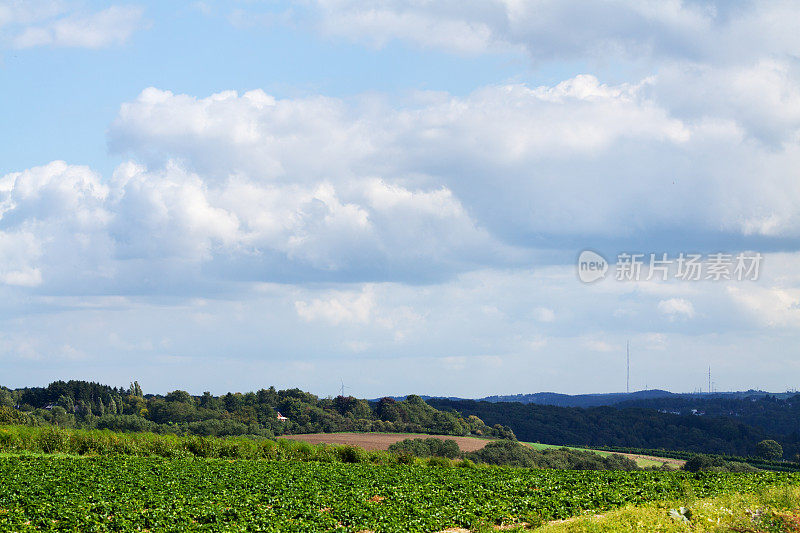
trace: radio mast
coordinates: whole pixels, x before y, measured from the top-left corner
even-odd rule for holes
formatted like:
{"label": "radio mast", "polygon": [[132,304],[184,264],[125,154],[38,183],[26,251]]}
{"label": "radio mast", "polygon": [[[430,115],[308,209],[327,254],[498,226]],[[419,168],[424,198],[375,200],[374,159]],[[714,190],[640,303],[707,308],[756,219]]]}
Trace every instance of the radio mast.
{"label": "radio mast", "polygon": [[713,392],[712,387],[711,367],[709,364],[708,375],[708,392],[711,393]]}
{"label": "radio mast", "polygon": [[630,347],[630,343],[631,342],[627,341],[626,348],[626,359],[627,363],[626,382],[626,392],[630,394],[630,353],[629,349]]}

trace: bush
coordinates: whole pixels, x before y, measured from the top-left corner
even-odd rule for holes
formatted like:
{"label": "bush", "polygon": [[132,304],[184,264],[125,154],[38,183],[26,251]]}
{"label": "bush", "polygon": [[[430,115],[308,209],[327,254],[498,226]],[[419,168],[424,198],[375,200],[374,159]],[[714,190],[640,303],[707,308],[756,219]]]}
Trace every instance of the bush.
{"label": "bush", "polygon": [[46,427],[38,435],[37,442],[39,450],[45,453],[68,452],[69,450],[69,438],[66,432],[53,427]]}
{"label": "bush", "polygon": [[263,440],[259,445],[259,454],[261,458],[273,460],[277,458],[277,449],[278,445],[275,441],[267,440]]}
{"label": "bush", "polygon": [[162,432],[157,424],[151,421],[136,415],[105,415],[96,419],[95,426],[98,429],[105,429],[117,432]]}
{"label": "bush", "polygon": [[431,437],[423,439],[419,438],[411,439],[407,439],[393,444],[388,447],[389,452],[396,454],[403,453],[407,453],[417,457],[425,458],[433,456],[451,458],[459,458],[463,455],[457,443],[452,439],[442,439]]}
{"label": "bush", "polygon": [[364,450],[353,446],[343,446],[338,448],[338,452],[340,460],[345,463],[357,463],[364,462]]}
{"label": "bush", "polygon": [[429,466],[443,467],[444,466],[451,466],[451,461],[447,458],[435,456],[432,456],[427,459],[426,464]]}
{"label": "bush", "polygon": [[399,451],[394,454],[398,463],[401,464],[414,464],[415,460],[415,456],[409,452],[403,451]]}
{"label": "bush", "polygon": [[186,441],[186,448],[188,452],[197,457],[207,458],[216,457],[217,454],[214,440],[210,438],[199,436],[201,437],[193,437]]}
{"label": "bush", "polygon": [[721,457],[698,454],[687,460],[682,469],[691,472],[699,472],[703,471],[714,472],[755,472],[759,470],[745,463],[733,462],[724,461]]}
{"label": "bush", "polygon": [[759,457],[769,460],[777,460],[783,458],[783,448],[776,440],[763,440],[756,445],[756,452]]}
{"label": "bush", "polygon": [[339,461],[339,455],[338,451],[335,446],[325,445],[327,444],[321,444],[316,448],[316,452],[314,456],[315,461],[330,463]]}
{"label": "bush", "polygon": [[222,458],[241,459],[257,457],[257,453],[255,450],[255,446],[252,441],[246,440],[226,438],[228,439],[221,439],[218,444],[218,456]]}
{"label": "bush", "polygon": [[27,415],[10,407],[0,407],[0,425],[29,425],[32,421]]}
{"label": "bush", "polygon": [[514,441],[503,440],[490,442],[482,449],[465,455],[476,463],[522,467],[553,469],[594,470],[622,470],[629,471],[639,469],[634,461],[626,457],[616,454],[606,457],[591,451],[577,450],[566,448],[556,448],[537,451],[527,446]]}
{"label": "bush", "polygon": [[81,455],[88,455],[95,454],[99,455],[105,452],[106,448],[100,441],[97,434],[76,433],[78,434],[71,434],[69,448],[71,452]]}
{"label": "bush", "polygon": [[473,452],[467,453],[468,458],[478,463],[524,467],[532,467],[537,465],[534,459],[535,451],[517,442],[504,440],[489,442],[485,447],[480,450]]}
{"label": "bush", "polygon": [[154,435],[147,443],[147,450],[150,454],[162,457],[169,458],[185,457],[187,454],[180,444],[180,441],[175,436],[162,436]]}

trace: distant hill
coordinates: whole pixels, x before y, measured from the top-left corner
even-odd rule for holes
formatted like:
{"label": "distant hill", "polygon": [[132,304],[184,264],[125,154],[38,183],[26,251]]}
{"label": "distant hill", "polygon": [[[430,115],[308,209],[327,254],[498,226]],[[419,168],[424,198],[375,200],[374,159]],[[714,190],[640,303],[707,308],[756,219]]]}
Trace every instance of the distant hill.
{"label": "distant hill", "polygon": [[[442,411],[452,410],[463,416],[476,415],[488,425],[497,424],[510,427],[521,441],[589,447],[626,447],[674,450],[744,456],[754,455],[759,440],[774,439],[781,443],[786,457],[793,458],[800,450],[800,437],[797,433],[779,434],[754,424],[747,424],[733,417],[699,416],[692,414],[675,414],[650,408],[606,406],[592,407],[564,407],[515,402],[497,402],[462,400],[428,399],[428,404]],[[737,399],[738,404],[752,401]]]}
{"label": "distant hill", "polygon": [[[619,404],[661,399],[680,399],[691,400],[716,398],[733,399],[758,399],[768,397],[784,399],[789,397],[796,393],[773,393],[757,390],[705,393],[673,393],[669,391],[657,389],[651,389],[625,393],[600,393],[571,395],[552,392],[542,392],[525,394],[503,395],[496,395],[479,398],[471,398],[434,396],[420,395],[425,400],[440,400],[463,401],[467,400],[484,401],[492,403],[505,402],[515,402],[526,404],[548,405],[562,407],[589,407],[614,406]],[[407,396],[395,396],[391,398],[399,401],[404,400]],[[645,407],[645,405],[637,404],[637,406]],[[377,399],[369,401],[377,402]]]}
{"label": "distant hill", "polygon": [[746,396],[725,395],[697,396],[680,396],[633,399],[614,405],[618,408],[644,408],[672,414],[687,415],[697,415],[708,418],[725,418],[734,419],[745,424],[761,428],[769,433],[790,436],[800,440],[800,394],[787,395],[753,394]]}
{"label": "distant hill", "polygon": [[564,407],[586,407],[609,406],[628,401],[661,398],[675,396],[675,394],[664,390],[646,390],[629,393],[607,393],[570,395],[551,392],[543,392],[531,394],[523,394],[495,396],[488,396],[479,400],[495,403],[500,402],[517,402],[525,404],[534,404]]}

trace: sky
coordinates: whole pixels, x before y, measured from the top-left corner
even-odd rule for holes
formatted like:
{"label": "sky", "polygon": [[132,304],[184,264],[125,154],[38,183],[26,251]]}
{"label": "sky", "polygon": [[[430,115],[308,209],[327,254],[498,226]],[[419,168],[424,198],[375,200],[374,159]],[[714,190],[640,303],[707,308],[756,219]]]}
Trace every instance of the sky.
{"label": "sky", "polygon": [[[790,390],[800,385],[800,7],[793,1],[609,0],[266,0],[114,3],[77,0],[0,0],[0,384],[11,387],[43,385],[57,379],[84,379],[120,386],[138,380],[146,392],[190,391],[195,394],[297,387],[325,397],[344,393],[367,398],[410,393],[467,397],[547,391],[569,393],[626,391],[626,343],[631,343],[630,389],[707,390],[709,366],[715,390]],[[594,257],[598,277],[589,281],[578,257]],[[684,260],[692,257],[700,271],[688,276]]]}

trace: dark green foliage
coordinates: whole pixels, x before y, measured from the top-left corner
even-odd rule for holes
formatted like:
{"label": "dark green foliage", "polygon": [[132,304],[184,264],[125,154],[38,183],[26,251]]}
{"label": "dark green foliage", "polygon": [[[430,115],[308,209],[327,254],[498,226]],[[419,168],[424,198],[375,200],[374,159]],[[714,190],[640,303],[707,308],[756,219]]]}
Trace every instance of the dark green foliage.
{"label": "dark green foliage", "polygon": [[756,454],[760,457],[767,460],[776,460],[783,457],[783,449],[781,445],[774,440],[763,440],[756,445]]}
{"label": "dark green foliage", "polygon": [[97,419],[94,424],[97,429],[105,429],[120,432],[145,432],[162,433],[164,428],[158,424],[139,416],[133,415],[107,415]]}
{"label": "dark green foliage", "polygon": [[0,387],[0,408],[7,407],[13,407],[14,401],[11,391],[4,387]]}
{"label": "dark green foliage", "polygon": [[50,426],[35,427],[7,426],[0,429],[0,452],[17,454],[34,453],[54,454],[149,457],[154,456],[169,458],[183,457],[304,461],[393,464],[398,462],[397,456],[383,451],[368,451],[352,446],[311,445],[305,442],[281,439],[277,442],[256,437],[227,437],[223,438],[144,433],[117,433],[109,431],[63,429]]}
{"label": "dark green foliage", "polygon": [[0,407],[0,425],[6,425],[10,424],[17,425],[28,424],[32,423],[32,419],[24,413],[9,407],[5,406]]}
{"label": "dark green foliage", "polygon": [[424,439],[419,438],[411,439],[407,439],[393,444],[389,446],[389,451],[396,454],[406,453],[418,457],[426,458],[433,456],[449,458],[459,458],[463,455],[457,443],[451,439],[440,439],[432,437]]}
{"label": "dark green foliage", "polygon": [[[68,427],[94,428],[128,432],[146,431],[163,434],[218,436],[252,435],[266,437],[287,434],[344,431],[365,432],[406,432],[451,435],[475,434],[513,439],[513,434],[507,427],[490,428],[475,416],[465,419],[456,413],[439,411],[429,406],[417,395],[400,402],[385,398],[372,407],[367,401],[349,396],[322,399],[298,389],[276,390],[272,387],[249,393],[229,393],[217,398],[208,392],[196,397],[183,390],[172,391],[165,396],[144,395],[138,383],[134,382],[126,389],[79,381],[56,381],[44,388],[38,387],[10,391],[0,388],[0,401],[13,404],[16,399],[21,411],[31,412],[31,421]],[[0,411],[0,423],[24,423],[22,419]],[[289,420],[278,420],[278,411]]]}
{"label": "dark green foliage", "polygon": [[568,448],[537,450],[513,441],[494,441],[486,445],[483,449],[465,454],[467,458],[477,463],[523,467],[554,469],[589,470],[625,470],[629,471],[638,469],[634,461],[621,455],[613,454],[609,456],[602,456],[593,452],[568,449]]}
{"label": "dark green foliage", "polygon": [[535,451],[517,442],[489,442],[483,449],[467,454],[468,458],[477,463],[523,467],[531,467],[535,466]]}
{"label": "dark green foliage", "polygon": [[451,466],[450,460],[444,457],[434,456],[430,456],[425,463],[427,466],[442,467],[447,467]]}
{"label": "dark green foliage", "polygon": [[358,463],[363,462],[364,456],[364,450],[353,446],[343,446],[338,449],[338,455],[342,462],[347,463]]}
{"label": "dark green foliage", "polygon": [[745,463],[733,462],[724,461],[721,457],[701,454],[697,454],[686,461],[682,469],[691,472],[703,472],[707,471],[716,472],[753,472],[758,470],[753,467]]}
{"label": "dark green foliage", "polygon": [[[767,460],[754,457],[748,457],[714,454],[702,454],[712,457],[718,457],[726,462],[747,464],[761,470],[784,471],[800,471],[800,463],[778,460]],[[595,449],[615,452],[644,455],[655,457],[670,458],[688,460],[698,454],[692,452],[658,449],[649,449],[625,447],[599,447]]]}
{"label": "dark green foliage", "polygon": [[180,402],[190,404],[194,403],[192,396],[188,392],[181,390],[176,390],[169,393],[164,397],[167,402]]}
{"label": "dark green foliage", "polygon": [[[521,441],[592,448],[615,447],[679,450],[697,453],[710,453],[743,456],[755,455],[755,444],[768,437],[764,430],[732,419],[705,416],[681,415],[662,413],[652,409],[634,408],[598,407],[585,409],[516,403],[492,403],[483,401],[431,399],[427,403],[440,410],[453,410],[464,415],[476,415],[488,424],[501,424],[510,426]],[[778,439],[789,457],[800,451],[800,433]]]}
{"label": "dark green foliage", "polygon": [[637,407],[691,415],[693,411],[702,412],[704,417],[725,418],[733,418],[747,425],[761,428],[765,432],[769,434],[788,436],[800,434],[800,393],[783,399],[773,395],[753,392],[739,395],[722,394],[710,397],[699,397],[695,395],[676,395],[664,398],[629,401],[618,405],[618,407]]}
{"label": "dark green foliage", "polygon": [[636,462],[618,454],[603,456],[593,452],[575,450],[564,448],[538,451],[514,441],[504,440],[488,442],[485,447],[478,451],[466,453],[461,452],[456,442],[450,439],[446,440],[433,438],[425,439],[407,439],[389,446],[389,451],[399,457],[440,458],[456,459],[465,457],[470,464],[478,463],[490,465],[537,468],[586,470],[637,470]]}

